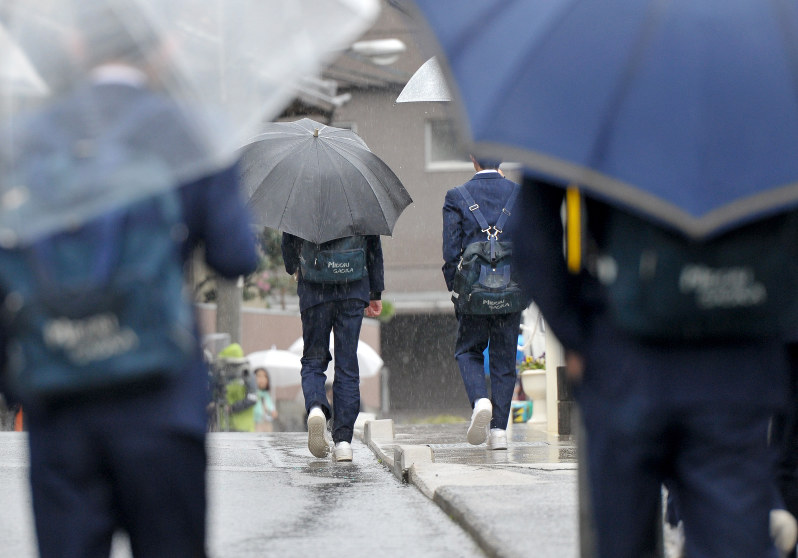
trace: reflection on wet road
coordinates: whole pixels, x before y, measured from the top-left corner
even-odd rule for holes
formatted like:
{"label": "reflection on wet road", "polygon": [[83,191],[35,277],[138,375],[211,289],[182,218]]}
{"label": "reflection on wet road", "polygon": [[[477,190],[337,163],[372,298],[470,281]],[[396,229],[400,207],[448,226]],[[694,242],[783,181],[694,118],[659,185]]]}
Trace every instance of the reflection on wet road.
{"label": "reflection on wet road", "polygon": [[307,451],[305,433],[283,433],[263,436],[239,434],[215,435],[209,441],[210,469],[210,535],[212,556],[225,557],[267,556],[284,557],[333,553],[349,557],[393,556],[434,557],[470,557],[483,555],[471,538],[434,504],[412,487],[399,483],[361,442],[353,442],[354,462],[338,464],[312,457]]}

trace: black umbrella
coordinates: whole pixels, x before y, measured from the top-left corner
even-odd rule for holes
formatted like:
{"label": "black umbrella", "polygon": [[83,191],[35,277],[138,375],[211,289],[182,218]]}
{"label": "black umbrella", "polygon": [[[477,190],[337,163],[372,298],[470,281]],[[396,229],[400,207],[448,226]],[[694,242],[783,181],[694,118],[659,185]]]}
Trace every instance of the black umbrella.
{"label": "black umbrella", "polygon": [[248,205],[260,224],[318,243],[353,235],[390,235],[400,214],[413,201],[398,178],[382,160],[369,150],[364,141],[351,130],[331,127],[306,118],[295,122],[269,123],[264,131],[242,149],[242,179],[249,198]]}

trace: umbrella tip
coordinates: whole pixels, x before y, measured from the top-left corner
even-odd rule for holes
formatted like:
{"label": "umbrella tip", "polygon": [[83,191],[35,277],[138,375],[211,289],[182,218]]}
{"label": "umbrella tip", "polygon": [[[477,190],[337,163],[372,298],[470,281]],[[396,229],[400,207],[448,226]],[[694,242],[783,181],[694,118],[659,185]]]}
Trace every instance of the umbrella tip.
{"label": "umbrella tip", "polygon": [[313,135],[314,137],[318,137],[319,135],[319,129],[315,127]]}

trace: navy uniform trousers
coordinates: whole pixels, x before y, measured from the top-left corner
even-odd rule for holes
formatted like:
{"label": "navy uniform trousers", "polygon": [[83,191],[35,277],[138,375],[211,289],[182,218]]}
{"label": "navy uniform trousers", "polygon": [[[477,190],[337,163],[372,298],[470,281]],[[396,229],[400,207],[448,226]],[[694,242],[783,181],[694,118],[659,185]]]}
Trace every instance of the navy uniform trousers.
{"label": "navy uniform trousers", "polygon": [[301,311],[304,347],[301,362],[302,387],[307,411],[318,404],[322,409],[330,410],[325,390],[326,377],[325,372],[332,358],[329,348],[331,331],[334,337],[335,372],[333,386],[333,416],[332,437],[334,442],[345,441],[351,443],[356,419],[360,409],[359,369],[357,357],[357,349],[364,312],[364,301],[357,299],[345,299],[317,304]]}
{"label": "navy uniform trousers", "polygon": [[117,410],[121,416],[127,408],[131,411],[129,420],[98,420],[98,415],[108,417],[106,404],[86,405],[81,409],[66,408],[63,413],[51,412],[42,424],[32,415],[29,421],[30,476],[40,556],[71,558],[109,558],[114,533],[119,527],[128,532],[133,555],[140,558],[157,558],[165,556],[205,557],[206,463],[204,436],[185,431],[135,427],[136,401],[128,399],[118,402]]}
{"label": "navy uniform trousers", "polygon": [[490,398],[493,408],[491,428],[507,429],[512,397],[516,382],[516,361],[517,341],[521,316],[520,312],[492,315],[467,315],[457,312],[459,325],[455,349],[455,358],[458,364],[472,409],[476,399],[488,398],[484,367],[484,349],[489,346],[488,352],[490,375]]}

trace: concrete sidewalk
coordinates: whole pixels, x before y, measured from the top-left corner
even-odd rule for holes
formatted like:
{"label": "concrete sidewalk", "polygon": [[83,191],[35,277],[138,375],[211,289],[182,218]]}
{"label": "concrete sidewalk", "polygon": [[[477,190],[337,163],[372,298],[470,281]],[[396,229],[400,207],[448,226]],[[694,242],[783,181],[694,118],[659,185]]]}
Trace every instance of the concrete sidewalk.
{"label": "concrete sidewalk", "polygon": [[573,437],[549,435],[541,426],[528,423],[512,424],[508,430],[509,450],[489,451],[485,444],[473,446],[466,442],[467,422],[442,424],[395,424],[391,419],[367,420],[356,428],[356,434],[398,478],[414,486],[439,506],[475,539],[488,556],[514,558],[525,555],[556,558],[578,557],[579,553],[579,517],[576,446]]}

